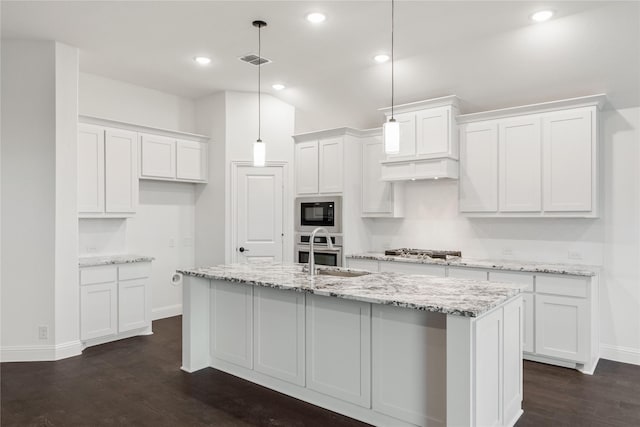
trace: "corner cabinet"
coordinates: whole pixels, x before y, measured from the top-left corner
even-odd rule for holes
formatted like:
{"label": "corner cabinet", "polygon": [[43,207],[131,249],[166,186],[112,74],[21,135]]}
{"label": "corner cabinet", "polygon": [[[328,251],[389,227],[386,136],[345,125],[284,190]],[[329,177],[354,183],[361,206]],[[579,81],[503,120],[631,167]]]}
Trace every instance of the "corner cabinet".
{"label": "corner cabinet", "polygon": [[459,116],[460,128],[460,172],[459,207],[461,212],[471,216],[539,217],[581,217],[594,218],[598,216],[598,112],[604,101],[604,94],[569,100]]}
{"label": "corner cabinet", "polygon": [[86,124],[79,124],[78,129],[78,208],[79,216],[87,218],[96,217],[127,217],[135,214],[138,196],[137,145],[135,132]]}
{"label": "corner cabinet", "polygon": [[[456,96],[448,96],[394,107],[394,118],[400,125],[400,149],[398,153],[387,155],[381,162],[381,179],[385,181],[400,181],[422,179],[458,178],[458,136],[455,119],[458,113],[458,100]],[[380,109],[389,119],[391,115],[391,108]]]}

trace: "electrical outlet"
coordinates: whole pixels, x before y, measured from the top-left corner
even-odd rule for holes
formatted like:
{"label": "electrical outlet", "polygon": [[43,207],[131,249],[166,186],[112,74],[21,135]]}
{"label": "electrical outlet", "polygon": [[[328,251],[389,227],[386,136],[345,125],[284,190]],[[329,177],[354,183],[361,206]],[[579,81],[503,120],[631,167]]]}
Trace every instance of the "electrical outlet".
{"label": "electrical outlet", "polygon": [[169,238],[168,245],[169,248],[171,248],[175,247],[175,239],[173,238]]}
{"label": "electrical outlet", "polygon": [[93,246],[90,246],[86,248],[87,253],[95,253],[97,250],[97,248]]}
{"label": "electrical outlet", "polygon": [[49,339],[48,338],[48,326],[39,326],[38,329],[38,339],[43,340]]}
{"label": "electrical outlet", "polygon": [[189,247],[193,246],[193,239],[190,237],[185,237],[183,240],[183,246],[185,247]]}
{"label": "electrical outlet", "polygon": [[504,248],[502,252],[502,255],[507,256],[513,256],[514,252],[513,249],[509,248]]}
{"label": "electrical outlet", "polygon": [[575,260],[583,260],[582,255],[580,252],[574,251],[569,251],[568,254],[568,259]]}

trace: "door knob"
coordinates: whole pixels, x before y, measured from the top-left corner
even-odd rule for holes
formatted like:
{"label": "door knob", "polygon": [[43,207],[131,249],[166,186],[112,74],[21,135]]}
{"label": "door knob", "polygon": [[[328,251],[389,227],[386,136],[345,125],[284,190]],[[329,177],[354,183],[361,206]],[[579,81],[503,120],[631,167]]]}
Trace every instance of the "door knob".
{"label": "door knob", "polygon": [[249,249],[245,249],[244,247],[241,247],[237,250],[242,253],[246,251],[249,251]]}

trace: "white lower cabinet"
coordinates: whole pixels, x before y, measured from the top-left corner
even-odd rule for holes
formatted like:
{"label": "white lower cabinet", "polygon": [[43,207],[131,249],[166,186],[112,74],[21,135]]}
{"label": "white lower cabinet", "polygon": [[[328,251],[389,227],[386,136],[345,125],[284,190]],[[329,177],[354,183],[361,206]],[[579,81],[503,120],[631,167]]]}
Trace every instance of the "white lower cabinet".
{"label": "white lower cabinet", "polygon": [[535,295],[535,326],[536,342],[535,349],[537,354],[585,363],[588,359],[589,323],[587,317],[587,301],[583,299],[551,295]]}
{"label": "white lower cabinet", "polygon": [[145,334],[151,332],[151,286],[148,279],[150,272],[150,262],[129,264],[85,267],[80,268],[80,337],[86,346],[98,344],[109,341],[135,335],[132,331]]}
{"label": "white lower cabinet", "polygon": [[449,277],[475,280],[486,281],[488,276],[486,271],[477,269],[469,268],[464,268],[448,267],[448,271],[447,276]]}
{"label": "white lower cabinet", "polygon": [[379,262],[375,260],[360,259],[348,258],[347,261],[347,267],[349,268],[365,270],[375,272],[379,272]]}
{"label": "white lower cabinet", "polygon": [[406,274],[418,274],[434,276],[445,277],[446,275],[446,266],[418,263],[387,262],[380,262],[380,272],[394,272]]}

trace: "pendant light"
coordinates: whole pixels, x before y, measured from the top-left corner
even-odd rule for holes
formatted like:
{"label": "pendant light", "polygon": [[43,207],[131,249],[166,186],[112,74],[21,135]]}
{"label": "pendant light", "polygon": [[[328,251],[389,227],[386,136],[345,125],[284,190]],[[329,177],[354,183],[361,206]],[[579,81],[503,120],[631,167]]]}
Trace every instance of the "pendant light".
{"label": "pendant light", "polygon": [[394,117],[394,40],[394,0],[392,0],[391,3],[391,117],[383,126],[385,152],[388,154],[392,154],[399,153],[400,149],[400,126]]}
{"label": "pendant light", "polygon": [[261,66],[262,62],[261,51],[261,29],[267,25],[267,23],[261,20],[256,20],[252,22],[253,26],[258,28],[258,102],[258,139],[253,144],[253,167],[264,167],[266,160],[266,148],[265,144],[261,139]]}

